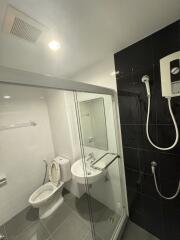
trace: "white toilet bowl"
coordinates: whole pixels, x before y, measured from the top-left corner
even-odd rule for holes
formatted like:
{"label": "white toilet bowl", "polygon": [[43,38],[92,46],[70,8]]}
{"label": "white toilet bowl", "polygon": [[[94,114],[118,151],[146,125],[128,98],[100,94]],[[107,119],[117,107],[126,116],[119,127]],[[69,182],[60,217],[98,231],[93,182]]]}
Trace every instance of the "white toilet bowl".
{"label": "white toilet bowl", "polygon": [[49,216],[63,203],[63,199],[62,192],[64,183],[62,181],[59,186],[56,187],[53,183],[49,182],[43,185],[34,192],[29,199],[29,203],[34,207],[37,208],[39,208],[39,215],[40,219],[43,219]]}
{"label": "white toilet bowl", "polygon": [[[62,178],[61,173],[61,169],[60,167],[62,163],[63,165],[63,171],[70,171],[70,165],[69,160],[58,157],[54,160],[51,163],[49,167],[49,176],[50,182],[47,183],[38,188],[29,198],[29,202],[33,207],[38,208],[39,208],[39,215],[40,219],[43,219],[49,216],[62,204],[64,200],[62,195],[63,185],[64,187],[64,182],[60,181]],[[71,175],[66,172],[64,177],[66,181],[70,180],[71,179]]]}

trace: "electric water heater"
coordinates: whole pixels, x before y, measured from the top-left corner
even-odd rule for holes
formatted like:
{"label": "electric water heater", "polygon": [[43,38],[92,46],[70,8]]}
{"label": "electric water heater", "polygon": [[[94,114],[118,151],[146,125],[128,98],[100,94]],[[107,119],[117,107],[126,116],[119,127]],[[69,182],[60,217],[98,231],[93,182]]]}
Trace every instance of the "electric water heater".
{"label": "electric water heater", "polygon": [[180,51],[173,53],[161,59],[160,60],[161,81],[162,96],[165,97],[173,97],[180,96]]}

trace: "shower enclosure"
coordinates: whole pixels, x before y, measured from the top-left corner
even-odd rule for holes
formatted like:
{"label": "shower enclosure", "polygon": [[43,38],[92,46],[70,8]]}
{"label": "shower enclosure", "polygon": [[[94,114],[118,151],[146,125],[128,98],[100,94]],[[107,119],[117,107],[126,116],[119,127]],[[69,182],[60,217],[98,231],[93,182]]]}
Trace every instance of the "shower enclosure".
{"label": "shower enclosure", "polygon": [[[0,67],[0,144],[1,148],[0,157],[0,199],[1,203],[0,210],[0,233],[4,239],[46,239],[53,240],[60,239],[105,240],[116,239],[123,229],[128,214],[127,205],[122,151],[121,147],[116,95],[112,90],[76,82],[66,81],[31,73]],[[72,178],[64,187],[63,191],[64,203],[47,219],[39,220],[38,209],[33,209],[28,206],[28,198],[33,191],[43,184],[44,170],[43,159],[50,163],[57,155],[70,159]]]}

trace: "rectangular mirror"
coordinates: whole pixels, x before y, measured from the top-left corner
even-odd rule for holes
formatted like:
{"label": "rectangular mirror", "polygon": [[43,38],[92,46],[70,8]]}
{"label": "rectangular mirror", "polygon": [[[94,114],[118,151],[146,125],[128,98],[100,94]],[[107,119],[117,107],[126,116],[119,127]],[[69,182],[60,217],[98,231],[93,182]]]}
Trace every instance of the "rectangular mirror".
{"label": "rectangular mirror", "polygon": [[106,125],[106,121],[104,103],[104,99],[100,97],[101,98],[90,99],[92,100],[81,101],[79,104],[80,108],[81,120],[83,136],[83,142],[85,146],[87,146],[105,150],[108,150],[107,130]]}

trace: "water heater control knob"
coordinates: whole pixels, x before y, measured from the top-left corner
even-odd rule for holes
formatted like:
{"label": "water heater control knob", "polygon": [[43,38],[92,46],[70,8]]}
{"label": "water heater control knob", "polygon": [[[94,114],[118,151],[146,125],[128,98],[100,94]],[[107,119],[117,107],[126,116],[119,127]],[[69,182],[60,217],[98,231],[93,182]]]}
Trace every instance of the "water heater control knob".
{"label": "water heater control knob", "polygon": [[175,75],[179,73],[180,72],[180,68],[179,67],[175,67],[171,69],[171,74]]}

